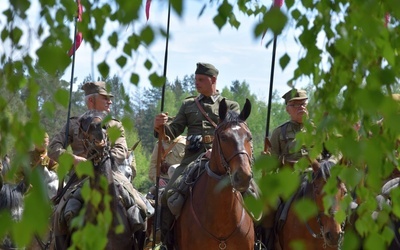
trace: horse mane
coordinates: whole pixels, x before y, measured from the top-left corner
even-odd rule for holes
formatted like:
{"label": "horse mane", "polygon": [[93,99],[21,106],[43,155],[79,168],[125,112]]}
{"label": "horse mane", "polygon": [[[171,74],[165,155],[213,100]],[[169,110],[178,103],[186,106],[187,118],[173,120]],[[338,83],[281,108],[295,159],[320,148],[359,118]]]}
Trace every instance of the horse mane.
{"label": "horse mane", "polygon": [[228,110],[226,114],[226,116],[224,120],[220,121],[219,125],[218,123],[218,128],[221,127],[221,128],[225,128],[229,125],[230,127],[233,123],[235,125],[241,123],[241,122],[246,123],[240,117],[238,113],[231,110]]}
{"label": "horse mane", "polygon": [[331,169],[335,164],[336,163],[326,160],[324,160],[320,162],[320,166],[319,171],[318,171],[315,173],[313,173],[313,180],[320,179],[318,178],[323,178],[325,181],[330,177],[331,173]]}
{"label": "horse mane", "polygon": [[22,215],[23,202],[24,194],[27,190],[27,185],[23,182],[18,183],[20,184],[16,184],[4,183],[0,191],[0,210],[9,210],[13,218],[16,220],[20,219]]}

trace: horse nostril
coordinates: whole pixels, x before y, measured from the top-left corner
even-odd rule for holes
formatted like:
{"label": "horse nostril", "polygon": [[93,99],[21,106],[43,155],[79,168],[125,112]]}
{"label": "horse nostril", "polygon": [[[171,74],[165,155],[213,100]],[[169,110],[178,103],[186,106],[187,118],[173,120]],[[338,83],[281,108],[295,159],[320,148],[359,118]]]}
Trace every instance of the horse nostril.
{"label": "horse nostril", "polygon": [[332,234],[329,232],[328,231],[325,235],[325,238],[328,240],[332,240],[331,237],[332,239]]}

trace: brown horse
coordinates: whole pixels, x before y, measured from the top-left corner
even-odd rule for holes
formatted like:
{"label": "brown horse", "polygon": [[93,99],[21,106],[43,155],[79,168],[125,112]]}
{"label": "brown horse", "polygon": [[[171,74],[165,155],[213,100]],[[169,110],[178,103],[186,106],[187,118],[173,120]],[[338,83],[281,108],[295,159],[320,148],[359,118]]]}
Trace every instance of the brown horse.
{"label": "brown horse", "polygon": [[222,100],[219,107],[219,115],[220,121],[215,132],[210,161],[206,166],[206,173],[201,175],[191,190],[176,223],[175,231],[176,241],[179,249],[236,249],[245,250],[254,248],[254,233],[252,217],[245,211],[241,192],[248,190],[252,177],[252,165],[253,161],[252,150],[252,135],[245,121],[249,116],[251,109],[251,104],[247,99],[243,110],[238,114],[228,109],[226,101]]}
{"label": "brown horse", "polygon": [[[281,249],[293,249],[293,243],[296,241],[303,245],[304,249],[310,250],[328,248],[335,249],[339,249],[343,236],[343,225],[335,220],[334,215],[340,208],[340,203],[347,192],[345,185],[337,178],[337,192],[332,198],[332,207],[325,208],[323,200],[325,194],[323,190],[325,184],[330,176],[330,169],[334,163],[327,161],[323,161],[320,165],[317,161],[312,163],[312,181],[304,180],[299,191],[295,195],[289,208],[286,220],[281,228],[277,230],[279,239],[277,243]],[[301,221],[294,210],[293,205],[298,199],[305,199],[305,198],[313,200],[318,210],[317,215],[309,219],[305,222]],[[324,213],[328,210],[328,214]]]}

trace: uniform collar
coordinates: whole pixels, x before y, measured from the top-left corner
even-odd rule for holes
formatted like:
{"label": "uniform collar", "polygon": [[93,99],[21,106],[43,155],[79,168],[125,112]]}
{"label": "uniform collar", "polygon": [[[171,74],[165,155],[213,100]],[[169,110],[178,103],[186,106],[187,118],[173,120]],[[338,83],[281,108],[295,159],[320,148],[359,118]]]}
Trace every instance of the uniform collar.
{"label": "uniform collar", "polygon": [[303,128],[304,126],[304,124],[303,123],[299,123],[295,121],[291,120],[290,122],[295,126],[300,127],[298,128]]}
{"label": "uniform collar", "polygon": [[[218,92],[214,95],[210,96],[210,98],[214,104],[218,98],[219,98],[220,94],[218,90],[215,92]],[[202,100],[204,98],[208,98],[202,94],[201,93],[198,97],[198,100]]]}

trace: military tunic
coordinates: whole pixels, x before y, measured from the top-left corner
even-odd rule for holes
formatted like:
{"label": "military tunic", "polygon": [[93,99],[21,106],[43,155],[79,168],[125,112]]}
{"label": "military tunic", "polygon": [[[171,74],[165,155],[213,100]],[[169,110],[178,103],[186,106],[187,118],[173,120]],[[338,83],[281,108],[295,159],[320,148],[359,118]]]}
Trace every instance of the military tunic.
{"label": "military tunic", "polygon": [[[79,121],[80,117],[70,117],[69,131],[67,145],[71,146],[73,154],[86,158],[88,153],[84,146],[83,140],[79,135],[80,123]],[[120,135],[115,142],[112,142],[111,149],[111,153],[113,157],[114,157],[118,164],[122,164],[125,159],[128,155],[127,143],[126,142],[124,129],[121,122],[117,120],[113,119],[108,122],[108,127],[116,127],[120,131]],[[63,146],[65,139],[65,134],[66,124],[61,131],[53,137],[48,147],[48,153],[49,157],[58,162],[58,158],[67,150]]]}
{"label": "military tunic", "polygon": [[[182,136],[180,136],[170,141],[163,141],[162,144],[165,151],[168,150],[173,144],[173,147],[168,151],[170,152],[166,152],[165,159],[166,163],[170,165],[179,164],[180,164],[183,158],[185,153],[186,141],[186,137]],[[156,143],[154,147],[150,161],[149,174],[149,179],[155,183],[156,181],[156,172],[158,152],[158,143]],[[160,173],[160,177],[165,179],[169,179],[169,177],[167,173]]]}
{"label": "military tunic", "polygon": [[270,141],[271,141],[271,154],[279,158],[283,165],[286,162],[297,162],[302,156],[301,149],[295,152],[294,150],[296,143],[295,137],[298,132],[304,132],[303,124],[298,123],[294,121],[289,121],[277,127],[272,133]]}
{"label": "military tunic", "polygon": [[[206,97],[201,94],[197,97],[190,97],[184,100],[177,115],[171,123],[165,126],[165,133],[171,138],[175,138],[183,133],[187,126],[187,136],[196,135],[201,135],[203,139],[207,137],[210,138],[214,135],[214,127],[204,116],[195,102],[195,98],[198,98],[201,105],[212,121],[217,125],[219,118],[218,112],[220,103],[223,98],[220,94],[210,97]],[[188,151],[186,146],[185,155],[180,165],[186,166],[191,162],[195,160],[199,155],[210,149],[212,145],[212,141],[203,142],[203,147],[197,152],[192,152]],[[240,112],[239,104],[237,102],[226,100],[228,108],[234,111]]]}
{"label": "military tunic", "polygon": [[[211,97],[207,97],[201,94],[199,96],[186,98],[183,102],[178,113],[174,119],[170,124],[165,125],[165,134],[171,138],[175,138],[183,133],[187,126],[187,138],[192,135],[201,135],[203,139],[201,148],[197,151],[193,152],[188,149],[190,145],[187,143],[184,156],[180,165],[175,170],[173,175],[165,189],[165,195],[175,181],[189,164],[195,160],[202,154],[212,147],[212,140],[203,140],[206,138],[213,138],[215,130],[215,128],[211,122],[206,119],[195,102],[195,98],[198,98],[200,104],[203,108],[205,112],[214,123],[218,125],[219,117],[219,105],[223,98],[219,93]],[[240,108],[238,103],[234,101],[226,100],[227,105],[229,109],[236,112],[240,113]],[[162,199],[163,205],[166,205],[166,197],[164,194]]]}

